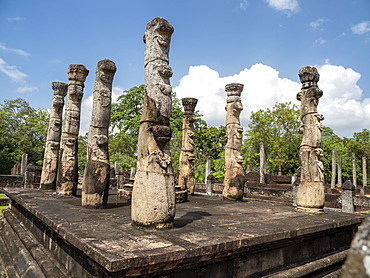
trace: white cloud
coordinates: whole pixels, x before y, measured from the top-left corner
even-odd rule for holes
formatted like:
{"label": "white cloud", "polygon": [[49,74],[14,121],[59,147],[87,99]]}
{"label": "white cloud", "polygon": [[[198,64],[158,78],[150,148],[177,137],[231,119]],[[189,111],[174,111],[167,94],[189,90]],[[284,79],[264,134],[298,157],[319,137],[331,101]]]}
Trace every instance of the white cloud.
{"label": "white cloud", "polygon": [[198,98],[198,104],[196,109],[202,114],[208,125],[213,126],[225,125],[225,116],[226,93],[224,89],[225,85],[231,83],[240,83],[244,84],[244,89],[242,93],[242,98],[244,109],[241,115],[241,122],[246,131],[251,111],[257,111],[271,107],[277,102],[283,102],[292,101],[298,103],[295,99],[295,94],[299,91],[300,85],[296,82],[284,78],[280,78],[278,71],[268,66],[261,64],[255,64],[250,69],[246,69],[232,76],[224,77],[220,77],[218,73],[204,65],[191,67],[189,69],[189,73],[180,80],[180,84],[173,89],[179,98],[190,97]]}
{"label": "white cloud", "polygon": [[[84,135],[89,131],[89,127],[91,119],[93,102],[93,96],[91,93],[91,95],[85,98],[83,98],[81,106],[81,115],[80,130],[79,135]],[[119,96],[123,93],[123,89],[117,86],[116,86],[112,88],[112,103],[116,103]]]}
{"label": "white cloud", "polygon": [[[276,102],[291,102],[295,104],[301,104],[296,99],[296,95],[300,90],[300,83],[297,74],[297,82],[279,76],[279,72],[269,66],[261,64],[255,64],[250,69],[246,69],[232,76],[220,77],[218,72],[204,65],[190,67],[188,74],[181,79],[179,85],[173,89],[178,98],[193,97],[198,99],[198,104],[196,108],[203,116],[209,126],[225,125],[226,117],[224,108],[226,103],[226,93],[224,89],[226,84],[235,82],[244,84],[244,89],[242,93],[242,101],[244,108],[240,117],[242,126],[247,130],[251,111],[255,112],[261,109],[272,108]],[[362,75],[351,69],[333,65],[327,64],[317,67],[321,76],[318,84],[324,93],[317,110],[325,116],[323,124],[330,127],[340,136],[352,137],[353,133],[368,127],[366,123],[370,122],[370,99],[362,99],[362,89],[356,84]]]}
{"label": "white cloud", "polygon": [[31,55],[27,52],[19,49],[9,48],[4,45],[5,44],[0,43],[0,49],[6,51],[13,52],[25,57],[27,57]]}
{"label": "white cloud", "polygon": [[36,91],[38,91],[38,88],[33,86],[25,86],[17,88],[16,92],[19,93],[23,94],[24,93],[30,93]]}
{"label": "white cloud", "polygon": [[8,22],[10,22],[21,21],[25,19],[23,18],[18,16],[18,17],[7,18]]}
{"label": "white cloud", "polygon": [[320,37],[319,39],[315,40],[315,44],[317,45],[321,45],[326,43],[326,40]]}
{"label": "white cloud", "polygon": [[0,59],[0,72],[2,72],[4,73],[12,79],[12,81],[17,82],[24,82],[24,78],[28,77],[28,76],[17,69],[17,66],[13,66],[9,65],[1,58]]}
{"label": "white cloud", "polygon": [[351,29],[354,34],[358,34],[361,35],[366,33],[370,31],[370,21],[362,21],[362,22],[358,24],[351,27]]}
{"label": "white cloud", "polygon": [[299,5],[297,0],[265,0],[268,4],[268,6],[274,9],[279,11],[286,12],[289,14],[291,13],[289,12],[299,12],[301,9]]}
{"label": "white cloud", "polygon": [[248,8],[247,7],[249,4],[247,0],[244,0],[240,2],[239,5],[239,9],[244,11]]}
{"label": "white cloud", "polygon": [[323,30],[322,28],[318,28],[322,25],[323,22],[328,21],[328,19],[324,19],[320,18],[315,21],[310,22],[310,27],[314,30]]}

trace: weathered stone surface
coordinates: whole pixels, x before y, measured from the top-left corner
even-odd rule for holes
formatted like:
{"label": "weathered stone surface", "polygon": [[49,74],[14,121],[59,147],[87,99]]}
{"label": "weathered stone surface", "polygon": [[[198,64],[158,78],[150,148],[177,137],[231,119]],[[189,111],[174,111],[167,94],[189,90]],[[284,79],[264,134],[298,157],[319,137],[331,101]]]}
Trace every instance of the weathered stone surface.
{"label": "weathered stone surface", "polygon": [[110,169],[108,147],[108,133],[110,121],[111,104],[112,84],[116,69],[115,62],[106,59],[99,61],[96,70],[96,77],[93,96],[93,103],[92,116],[88,136],[87,158],[82,185],[82,205],[87,207],[98,208],[105,208],[107,202],[110,177]]}
{"label": "weathered stone surface", "polygon": [[193,125],[195,120],[194,111],[198,100],[194,98],[183,98],[182,103],[184,108],[184,112],[182,130],[182,145],[179,160],[179,173],[178,186],[183,190],[188,190],[189,194],[194,194],[195,177],[194,176],[194,158],[195,160],[194,151],[194,138]]}
{"label": "weathered stone surface", "polygon": [[27,188],[33,188],[35,177],[35,166],[31,165],[33,164],[28,164],[25,171],[24,180],[24,187]]}
{"label": "weathered stone surface", "polygon": [[132,210],[131,214],[133,226],[144,227],[165,228],[172,227],[175,213],[175,191],[173,171],[171,162],[169,142],[171,137],[171,131],[169,124],[172,101],[171,95],[172,89],[169,78],[172,76],[172,69],[168,65],[168,56],[171,37],[174,30],[167,20],[160,18],[155,18],[147,24],[144,39],[146,46],[144,61],[145,71],[145,82],[146,86],[145,90],[144,101],[139,133],[138,144],[138,156],[137,167],[132,197]]}
{"label": "weathered stone surface", "polygon": [[317,113],[317,106],[320,98],[324,93],[318,88],[317,83],[319,80],[319,74],[316,68],[311,66],[307,66],[300,69],[299,75],[302,86],[301,90],[297,95],[297,99],[301,101],[301,110],[300,115],[302,123],[300,130],[303,135],[302,142],[300,148],[301,173],[300,184],[297,193],[297,209],[302,210],[306,210],[314,212],[322,211],[324,205],[325,199],[324,185],[323,164],[319,159],[323,156],[323,152],[321,148],[321,138],[322,126],[321,122],[324,118],[321,114]]}
{"label": "weathered stone surface", "polygon": [[25,175],[26,167],[27,167],[28,155],[29,154],[25,153],[23,155],[22,153],[21,164],[21,175]]}
{"label": "weathered stone surface", "polygon": [[56,188],[57,193],[64,195],[75,195],[78,181],[78,158],[77,154],[78,148],[78,137],[80,125],[80,118],[81,102],[83,95],[84,82],[89,72],[84,65],[77,64],[73,64],[69,66],[68,73],[68,79],[69,79],[65,112],[61,141],[58,165],[58,170]]}
{"label": "weathered stone surface", "polygon": [[64,83],[60,82],[52,82],[52,87],[54,94],[52,101],[52,105],[50,115],[50,119],[44,154],[43,165],[40,184],[40,189],[56,190],[56,182],[58,163],[58,159],[60,144],[61,133],[62,123],[62,116],[64,104],[64,97],[66,96],[67,92],[68,85]]}
{"label": "weathered stone surface", "polygon": [[227,93],[226,116],[227,142],[225,150],[225,167],[224,188],[222,194],[224,199],[232,200],[236,200],[240,201],[243,200],[244,188],[246,180],[244,171],[242,165],[243,159],[240,152],[242,143],[242,137],[243,129],[240,123],[240,114],[243,109],[240,96],[244,86],[238,83],[226,84],[225,89]]}
{"label": "weathered stone surface", "polygon": [[358,231],[356,235],[351,244],[351,248],[348,255],[345,263],[343,267],[343,271],[342,278],[365,278],[370,276],[370,219],[368,216],[360,226]]}
{"label": "weathered stone surface", "polygon": [[130,207],[112,198],[109,199],[110,209],[94,211],[82,208],[79,198],[64,198],[50,195],[43,191],[20,188],[5,188],[5,192],[12,200],[12,214],[22,221],[22,225],[31,231],[35,237],[69,272],[77,277],[193,277],[212,278],[235,277],[264,277],[272,272],[289,268],[293,264],[308,262],[349,247],[353,232],[363,219],[363,215],[339,213],[330,211],[324,214],[309,214],[297,212],[293,207],[252,201],[246,202],[221,202],[215,198],[194,196],[189,196],[190,202],[180,203],[178,207],[174,224],[176,228],[165,231],[158,231],[154,233],[133,228],[130,219]]}

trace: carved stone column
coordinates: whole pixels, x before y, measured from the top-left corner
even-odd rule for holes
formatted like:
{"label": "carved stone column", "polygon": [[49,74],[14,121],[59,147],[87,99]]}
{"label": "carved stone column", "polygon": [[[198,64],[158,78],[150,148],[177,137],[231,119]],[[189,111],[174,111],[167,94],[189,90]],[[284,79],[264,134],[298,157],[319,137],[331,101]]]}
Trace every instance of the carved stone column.
{"label": "carved stone column", "polygon": [[195,120],[194,111],[198,100],[194,98],[183,98],[182,102],[184,109],[184,113],[182,129],[182,144],[179,161],[179,180],[178,184],[181,190],[188,190],[189,194],[194,194],[195,179],[194,174],[194,144],[193,135],[194,137],[193,128],[193,124]]}
{"label": "carved stone column", "polygon": [[56,190],[56,182],[58,163],[58,159],[60,144],[62,121],[62,116],[64,104],[64,97],[66,96],[67,92],[68,85],[64,83],[60,82],[52,82],[52,88],[54,91],[54,96],[52,101],[52,105],[50,115],[50,119],[47,136],[45,149],[44,154],[43,165],[40,183],[40,189],[51,190]]}
{"label": "carved stone column", "polygon": [[324,93],[318,88],[317,83],[319,80],[319,74],[316,68],[311,66],[307,66],[300,69],[299,75],[302,86],[301,90],[297,95],[297,99],[301,101],[300,117],[302,122],[300,127],[300,131],[303,135],[302,142],[300,148],[301,174],[301,179],[297,194],[297,209],[302,210],[306,210],[314,212],[322,211],[325,200],[324,186],[323,163],[319,160],[323,155],[323,150],[320,148],[321,144],[321,138],[322,126],[321,122],[324,118],[322,115],[317,113],[317,106],[320,98]]}
{"label": "carved stone column", "polygon": [[62,195],[75,195],[76,193],[78,181],[78,159],[77,155],[78,147],[78,139],[80,124],[80,118],[81,102],[83,95],[84,82],[89,72],[84,65],[73,64],[69,66],[68,73],[68,77],[69,81],[67,95],[64,121],[63,126],[61,142],[59,158],[56,191]]}
{"label": "carved stone column", "polygon": [[82,206],[97,208],[105,208],[107,203],[110,177],[110,167],[108,149],[108,133],[110,121],[112,86],[114,75],[116,71],[116,67],[114,62],[106,59],[99,61],[96,70],[96,77],[93,95],[93,104],[92,115],[89,129],[88,138],[87,159],[83,178],[82,189]]}
{"label": "carved stone column", "polygon": [[240,96],[243,89],[243,84],[236,83],[226,84],[225,89],[227,93],[226,116],[227,142],[225,150],[225,167],[224,188],[222,194],[224,199],[239,201],[243,201],[244,188],[246,180],[244,171],[242,165],[243,159],[240,152],[242,144],[242,137],[243,129],[240,123],[239,115],[243,109]]}
{"label": "carved stone column", "polygon": [[149,227],[159,229],[172,227],[175,214],[175,189],[173,171],[171,162],[169,142],[171,137],[171,131],[169,124],[172,101],[171,95],[172,89],[170,82],[170,78],[172,75],[172,69],[168,66],[169,60],[168,56],[171,37],[174,29],[164,18],[155,18],[147,24],[144,36],[144,41],[146,45],[144,61],[145,71],[145,82],[146,86],[145,91],[143,109],[140,125],[137,156],[138,156],[137,167],[132,196],[131,216],[133,225],[140,227]]}

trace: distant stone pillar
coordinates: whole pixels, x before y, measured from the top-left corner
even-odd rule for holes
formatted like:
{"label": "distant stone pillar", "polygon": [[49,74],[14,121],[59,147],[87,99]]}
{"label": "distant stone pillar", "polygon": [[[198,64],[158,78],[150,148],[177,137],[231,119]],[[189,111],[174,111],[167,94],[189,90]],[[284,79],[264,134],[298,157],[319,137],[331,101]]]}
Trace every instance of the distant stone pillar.
{"label": "distant stone pillar", "polygon": [[321,138],[322,126],[321,121],[324,119],[322,115],[317,113],[317,106],[320,98],[324,93],[318,88],[317,83],[319,80],[319,74],[316,68],[311,66],[307,66],[300,69],[299,76],[302,86],[301,91],[297,94],[297,98],[301,103],[300,115],[302,123],[300,130],[303,135],[302,142],[300,148],[301,174],[301,179],[297,194],[297,209],[315,212],[323,211],[325,200],[323,164],[319,159],[324,155],[321,146]]}
{"label": "distant stone pillar", "polygon": [[227,92],[226,117],[226,128],[227,142],[225,150],[225,175],[223,184],[224,186],[222,194],[225,199],[236,201],[243,201],[244,188],[246,181],[244,170],[242,165],[243,159],[240,152],[242,144],[243,129],[240,123],[240,114],[243,109],[240,96],[244,86],[243,84],[235,83],[225,85],[225,91]]}
{"label": "distant stone pillar", "polygon": [[62,123],[62,116],[64,104],[64,97],[66,96],[67,92],[68,85],[64,83],[60,82],[52,82],[52,88],[54,92],[54,96],[52,100],[52,105],[50,114],[50,118],[45,148],[43,161],[43,165],[40,182],[40,189],[47,190],[56,190],[56,182],[58,163],[58,159],[60,144],[61,133]]}
{"label": "distant stone pillar", "polygon": [[24,176],[25,175],[26,167],[27,167],[28,155],[27,153],[23,153],[22,155],[21,162],[21,167],[20,174]]}
{"label": "distant stone pillar", "polygon": [[342,157],[338,157],[338,182],[337,186],[340,187],[342,187]]}
{"label": "distant stone pillar", "polygon": [[35,166],[31,165],[33,164],[28,164],[25,171],[24,180],[24,187],[27,188],[33,188],[34,184],[35,170]]}
{"label": "distant stone pillar", "polygon": [[362,180],[363,180],[361,191],[361,196],[364,196],[365,194],[365,188],[367,185],[367,160],[365,156],[363,156],[362,159],[362,172],[363,176]]}
{"label": "distant stone pillar", "polygon": [[135,179],[136,169],[135,167],[131,167],[130,174],[130,175],[129,179],[134,180]]}
{"label": "distant stone pillar", "polygon": [[208,176],[211,174],[211,160],[207,159],[206,163],[205,174],[205,183],[207,183]]}
{"label": "distant stone pillar", "polygon": [[251,171],[251,166],[249,163],[247,166],[246,173],[252,172]]}
{"label": "distant stone pillar", "polygon": [[213,186],[215,182],[215,177],[213,175],[209,175],[207,176],[206,187],[206,194],[207,196],[211,196],[213,192]]}
{"label": "distant stone pillar", "polygon": [[78,158],[77,154],[78,150],[78,139],[80,124],[80,120],[81,102],[83,95],[84,82],[89,72],[85,66],[77,64],[70,64],[68,71],[68,77],[69,81],[67,95],[64,120],[61,141],[58,165],[58,170],[56,188],[57,193],[64,195],[75,195],[76,193],[78,181]]}
{"label": "distant stone pillar", "polygon": [[194,194],[195,179],[194,174],[194,158],[195,160],[194,151],[194,143],[193,136],[194,138],[193,128],[193,124],[195,120],[194,111],[198,100],[195,98],[183,98],[182,103],[184,108],[184,112],[182,130],[182,143],[179,160],[179,171],[178,186],[183,190],[188,190],[189,194]]}
{"label": "distant stone pillar", "polygon": [[355,188],[353,184],[350,180],[346,180],[348,181],[345,181],[342,187],[341,199],[342,203],[342,212],[353,213],[355,212],[355,208],[353,198],[355,194]]}
{"label": "distant stone pillar", "polygon": [[172,68],[168,66],[169,60],[168,56],[171,37],[174,29],[164,18],[155,18],[147,24],[144,36],[144,41],[146,44],[144,63],[145,69],[145,91],[142,115],[140,122],[137,157],[138,157],[134,186],[133,185],[131,212],[132,222],[134,226],[160,229],[173,227],[173,221],[175,214],[175,191],[174,178],[170,154],[170,147],[169,143],[171,136],[171,130],[169,125],[172,102],[172,88],[170,84],[170,78],[172,75]]}
{"label": "distant stone pillar", "polygon": [[332,167],[331,184],[331,189],[334,189],[335,188],[336,176],[336,157],[337,153],[336,148],[333,148],[332,151]]}
{"label": "distant stone pillar", "polygon": [[353,184],[356,189],[357,187],[357,180],[356,165],[356,160],[355,153],[352,153],[352,168]]}
{"label": "distant stone pillar", "polygon": [[107,203],[110,178],[110,167],[108,149],[108,132],[110,123],[112,84],[116,68],[115,63],[107,59],[98,62],[96,70],[96,77],[93,95],[93,105],[92,114],[88,136],[87,158],[82,185],[82,206],[96,208],[105,208]]}
{"label": "distant stone pillar", "polygon": [[265,183],[266,181],[265,175],[266,173],[266,160],[264,148],[264,143],[262,142],[260,142],[260,146],[259,150],[260,154],[260,183]]}

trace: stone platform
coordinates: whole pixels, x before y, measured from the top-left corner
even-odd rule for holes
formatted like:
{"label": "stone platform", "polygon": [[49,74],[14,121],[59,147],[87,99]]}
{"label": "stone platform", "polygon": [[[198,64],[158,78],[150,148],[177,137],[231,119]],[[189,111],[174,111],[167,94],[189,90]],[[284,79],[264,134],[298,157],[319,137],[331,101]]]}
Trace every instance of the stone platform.
{"label": "stone platform", "polygon": [[[204,278],[231,277],[283,277],[287,271],[310,273],[315,277],[315,271],[329,272],[333,270],[321,270],[326,267],[340,269],[355,231],[364,218],[362,215],[333,212],[318,214],[310,214],[298,212],[291,206],[251,201],[237,203],[199,196],[189,196],[189,202],[177,204],[174,229],[162,231],[139,230],[131,226],[129,205],[117,199],[115,191],[110,194],[108,209],[100,210],[86,209],[80,206],[81,199],[77,197],[56,197],[52,192],[21,188],[3,188],[4,193],[10,198],[10,209],[4,213],[4,219],[0,231],[3,241],[9,240],[4,234],[4,230],[10,230],[9,225],[19,235],[17,225],[23,227],[20,238],[24,246],[37,246],[42,252],[37,253],[40,261],[44,255],[55,264],[45,268],[51,273],[57,272],[60,277],[200,277]],[[24,240],[26,234],[35,239]],[[55,277],[46,273],[45,277]],[[288,277],[302,277],[298,275]]]}

